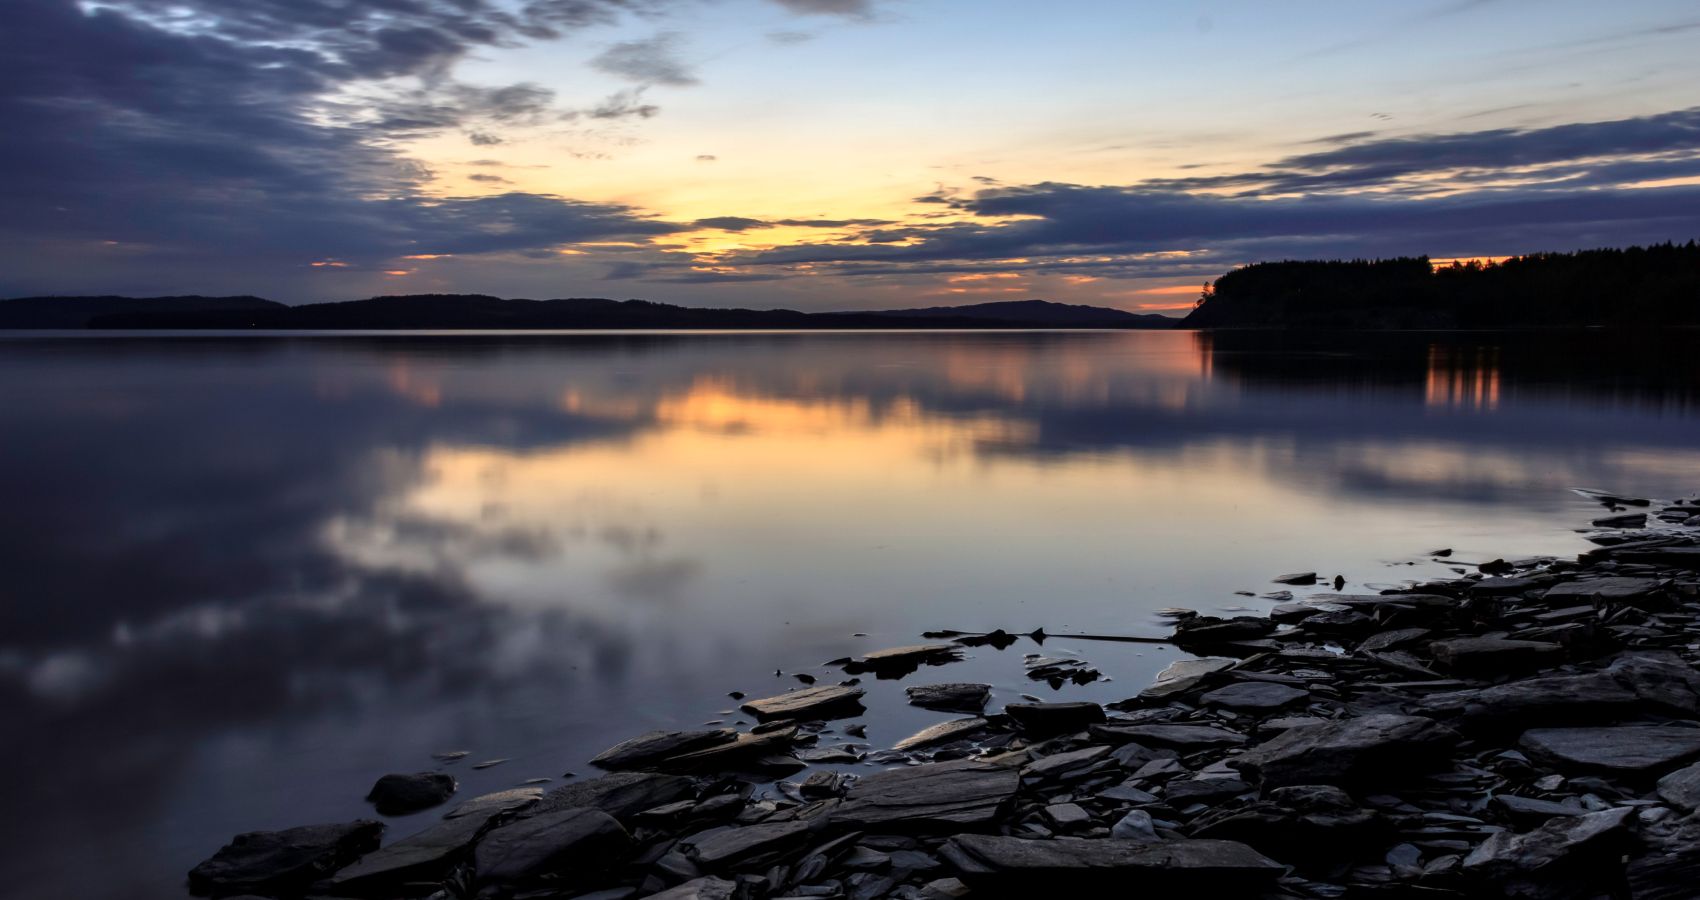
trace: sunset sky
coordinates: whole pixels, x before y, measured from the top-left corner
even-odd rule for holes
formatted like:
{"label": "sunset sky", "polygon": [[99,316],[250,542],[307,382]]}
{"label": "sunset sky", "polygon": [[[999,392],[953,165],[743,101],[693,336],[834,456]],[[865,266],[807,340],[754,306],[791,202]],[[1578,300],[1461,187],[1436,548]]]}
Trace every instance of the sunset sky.
{"label": "sunset sky", "polygon": [[1237,264],[1277,258],[1393,255],[1488,256],[1700,237],[1700,11],[1691,0],[1428,0],[1400,4],[1307,0],[1152,0],[1145,2],[958,0],[6,0],[0,7],[0,297],[44,293],[252,293],[291,303],[446,290],[523,297],[605,296],[701,305],[826,309],[911,306],[1035,297],[1162,312],[1187,307],[1204,281]]}

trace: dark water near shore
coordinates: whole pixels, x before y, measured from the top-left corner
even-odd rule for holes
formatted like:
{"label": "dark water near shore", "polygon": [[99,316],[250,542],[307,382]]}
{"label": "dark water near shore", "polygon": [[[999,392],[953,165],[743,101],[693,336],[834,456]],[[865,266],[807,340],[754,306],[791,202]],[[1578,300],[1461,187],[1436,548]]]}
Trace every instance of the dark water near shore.
{"label": "dark water near shore", "polygon": [[[1577,551],[1594,506],[1566,492],[1578,486],[1663,496],[1700,489],[1700,360],[1692,334],[1628,340],[1603,334],[1292,336],[1132,333],[0,336],[0,718],[10,739],[9,813],[0,820],[0,894],[139,898],[180,894],[181,873],[237,832],[370,815],[360,798],[380,773],[433,768],[432,751],[466,749],[461,797],[575,770],[604,746],[647,729],[720,720],[734,688],[758,696],[796,685],[774,669],[841,678],[821,661],[913,641],[934,627],[1162,634],[1161,607],[1267,609],[1233,590],[1272,591],[1271,576],[1311,568],[1373,586],[1446,572],[1419,554],[1449,545],[1464,559]],[[1110,701],[1134,692],[1177,654],[1169,647],[1051,639],[1045,654],[1085,656],[1116,680],[1054,691],[1021,675],[1029,642],[869,689],[868,741],[879,748],[945,715],[906,708],[900,686],[932,680],[987,680],[996,706],[1023,693]],[[429,814],[391,822],[392,839],[422,827]],[[480,772],[465,763],[511,758]]]}

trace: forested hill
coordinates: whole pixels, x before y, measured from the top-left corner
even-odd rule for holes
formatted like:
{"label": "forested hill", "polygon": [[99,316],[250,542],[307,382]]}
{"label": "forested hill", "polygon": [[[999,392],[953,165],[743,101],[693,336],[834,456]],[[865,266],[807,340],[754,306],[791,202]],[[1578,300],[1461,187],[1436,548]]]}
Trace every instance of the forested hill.
{"label": "forested hill", "polygon": [[1366,261],[1288,261],[1253,264],[1217,278],[1181,326],[1189,328],[1400,328],[1647,327],[1700,326],[1700,247],[1692,241],[1685,244],[1534,254],[1487,265],[1476,263],[1433,267],[1427,257]]}

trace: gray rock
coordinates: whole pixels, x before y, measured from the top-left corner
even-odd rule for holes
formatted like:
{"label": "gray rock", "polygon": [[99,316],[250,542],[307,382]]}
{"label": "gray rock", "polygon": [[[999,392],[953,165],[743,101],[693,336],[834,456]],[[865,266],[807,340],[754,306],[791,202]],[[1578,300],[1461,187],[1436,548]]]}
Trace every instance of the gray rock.
{"label": "gray rock", "polygon": [[1648,517],[1646,513],[1628,513],[1619,515],[1605,517],[1592,520],[1591,524],[1596,527],[1611,528],[1622,528],[1637,529],[1646,527]]}
{"label": "gray rock", "polygon": [[938,665],[963,659],[961,647],[954,644],[925,644],[891,648],[870,653],[845,665],[845,671],[852,674],[867,672],[889,677],[913,672],[922,665]]}
{"label": "gray rock", "polygon": [[1078,830],[1091,825],[1091,817],[1084,808],[1073,802],[1053,804],[1044,808],[1045,816],[1058,831],[1066,832]]}
{"label": "gray rock", "polygon": [[1387,630],[1370,635],[1357,645],[1358,652],[1370,652],[1390,650],[1422,639],[1432,633],[1430,629],[1413,627]]}
{"label": "gray rock", "polygon": [[1137,840],[1064,838],[1053,840],[1028,840],[1010,837],[972,834],[955,836],[945,845],[944,854],[972,887],[977,883],[997,885],[1001,891],[1040,885],[1063,894],[1137,884],[1141,892],[1187,890],[1243,890],[1267,887],[1285,873],[1285,867],[1239,842],[1212,840],[1181,840],[1152,843]]}
{"label": "gray rock", "polygon": [[1275,577],[1272,581],[1276,583],[1298,586],[1303,586],[1315,584],[1317,580],[1317,573],[1313,572],[1287,574]]}
{"label": "gray rock", "polygon": [[930,726],[894,744],[893,749],[900,751],[907,751],[960,739],[984,730],[988,724],[987,720],[977,717],[947,721]]}
{"label": "gray rock", "polygon": [[803,689],[772,697],[744,702],[741,708],[763,721],[779,719],[829,719],[855,716],[865,711],[859,701],[866,692],[859,688],[835,685]]}
{"label": "gray rock", "polygon": [[1210,675],[1232,667],[1236,661],[1230,658],[1218,657],[1203,657],[1175,661],[1160,672],[1152,684],[1141,692],[1140,697],[1148,699],[1160,699],[1187,692],[1203,684]]}
{"label": "gray rock", "polygon": [[544,789],[540,787],[521,787],[482,795],[462,802],[443,817],[449,819],[498,812],[523,809],[539,801],[544,795]]}
{"label": "gray rock", "polygon": [[520,819],[492,830],[479,841],[474,851],[475,869],[478,881],[485,884],[511,884],[527,881],[550,872],[568,868],[603,869],[622,861],[631,841],[630,836],[614,817],[598,809],[571,808]]}
{"label": "gray rock", "polygon": [[1544,820],[1556,816],[1580,815],[1588,811],[1579,805],[1573,806],[1540,799],[1501,794],[1494,797],[1493,803],[1514,818]]}
{"label": "gray rock", "polygon": [[1175,808],[1182,809],[1194,803],[1215,804],[1250,792],[1250,786],[1236,778],[1196,778],[1169,782],[1164,790],[1164,799]]}
{"label": "gray rock", "polygon": [[1309,698],[1309,691],[1281,684],[1258,682],[1239,682],[1205,693],[1199,701],[1206,706],[1216,706],[1242,712],[1269,713],[1301,702]]}
{"label": "gray rock", "polygon": [[1656,786],[1657,795],[1669,804],[1686,812],[1693,812],[1700,807],[1700,762],[1671,773],[1659,779]]}
{"label": "gray rock", "polygon": [[340,869],[329,881],[330,892],[339,895],[369,895],[388,894],[405,882],[435,880],[462,857],[493,819],[503,811],[492,804],[479,812],[447,819],[366,855],[350,866]]}
{"label": "gray rock", "polygon": [[244,893],[275,894],[298,894],[311,884],[378,847],[384,827],[379,821],[359,820],[347,823],[312,825],[276,831],[242,833],[187,874],[191,894],[225,896]]}
{"label": "gray rock", "polygon": [[1210,725],[1162,724],[1124,726],[1110,723],[1091,727],[1091,734],[1094,739],[1114,744],[1133,742],[1144,746],[1173,749],[1184,753],[1207,749],[1240,746],[1249,740],[1243,735]]}
{"label": "gray rock", "polygon": [[1551,643],[1482,637],[1464,637],[1433,642],[1428,647],[1436,663],[1454,672],[1492,675],[1524,672],[1563,662],[1564,647]]}
{"label": "gray rock", "polygon": [[1272,632],[1277,624],[1266,617],[1243,616],[1226,619],[1208,616],[1198,616],[1176,622],[1173,642],[1183,645],[1207,645],[1249,640],[1260,638]]}
{"label": "gray rock", "polygon": [[724,771],[753,765],[756,760],[769,755],[782,753],[790,748],[797,736],[797,729],[795,725],[756,732],[738,733],[732,741],[673,756],[658,765],[670,771],[689,772],[705,772]]}
{"label": "gray rock", "polygon": [[612,770],[645,768],[673,757],[732,742],[737,739],[738,733],[734,729],[724,728],[711,730],[689,731],[652,731],[617,744],[592,758],[591,764]]}
{"label": "gray rock", "polygon": [[1098,703],[1082,702],[1066,702],[1062,703],[1007,703],[1003,710],[1022,730],[1041,735],[1075,731],[1105,720],[1103,708]]}
{"label": "gray rock", "polygon": [[969,760],[960,760],[885,771],[864,777],[851,787],[843,803],[830,815],[833,825],[845,828],[921,831],[935,830],[954,831],[992,824],[1019,787],[1019,773],[1013,768]]}
{"label": "gray rock", "polygon": [[1458,734],[1426,717],[1380,714],[1316,725],[1289,729],[1268,742],[1227,761],[1229,766],[1246,773],[1266,788],[1290,785],[1358,785],[1389,781],[1445,763]]}
{"label": "gray rock", "polygon": [[1554,605],[1567,605],[1587,603],[1596,598],[1610,602],[1625,602],[1642,598],[1661,588],[1666,582],[1660,579],[1628,577],[1606,577],[1585,579],[1556,585],[1548,589],[1542,597],[1544,602]]}
{"label": "gray rock", "polygon": [[1148,812],[1141,810],[1131,810],[1114,824],[1111,829],[1111,838],[1129,840],[1141,843],[1153,843],[1160,840],[1155,831],[1153,819]]}
{"label": "gray rock", "polygon": [[373,804],[378,813],[388,816],[404,815],[442,804],[455,792],[457,785],[453,776],[435,771],[407,774],[387,774],[378,779],[365,799]]}
{"label": "gray rock", "polygon": [[1539,876],[1561,863],[1580,869],[1587,865],[1590,857],[1596,861],[1619,849],[1628,832],[1628,823],[1635,810],[1625,807],[1578,816],[1554,818],[1524,835],[1502,830],[1492,835],[1464,859],[1463,866],[1466,871],[1491,879],[1517,881],[1530,876]]}
{"label": "gray rock", "polygon": [[977,712],[983,709],[990,696],[990,686],[985,684],[967,683],[943,683],[929,685],[913,686],[905,689],[910,705],[941,711]]}
{"label": "gray rock", "polygon": [[1518,746],[1531,757],[1565,771],[1591,771],[1627,774],[1640,774],[1666,768],[1700,755],[1700,728],[1625,725],[1621,726],[1538,729],[1525,731]]}
{"label": "gray rock", "polygon": [[807,821],[784,821],[718,829],[681,841],[681,846],[687,856],[705,869],[716,870],[747,860],[757,859],[776,853],[799,848],[807,841],[812,826]]}
{"label": "gray rock", "polygon": [[522,812],[521,816],[537,816],[568,809],[591,808],[605,812],[625,822],[646,810],[695,795],[695,786],[691,780],[680,776],[643,773],[616,773],[560,787],[546,794],[538,804]]}
{"label": "gray rock", "polygon": [[692,880],[678,886],[649,895],[648,900],[732,900],[737,887],[736,882],[712,876],[707,876]]}
{"label": "gray rock", "polygon": [[1040,780],[1060,780],[1079,774],[1111,753],[1112,748],[1100,745],[1087,747],[1077,750],[1054,754],[1036,760],[1021,770],[1023,775]]}

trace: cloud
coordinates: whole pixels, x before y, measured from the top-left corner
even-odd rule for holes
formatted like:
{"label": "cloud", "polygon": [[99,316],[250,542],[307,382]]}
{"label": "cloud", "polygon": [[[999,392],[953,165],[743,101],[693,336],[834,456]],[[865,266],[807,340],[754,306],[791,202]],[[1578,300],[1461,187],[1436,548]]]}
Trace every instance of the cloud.
{"label": "cloud", "polygon": [[698,154],[695,158],[695,162],[704,163],[714,162],[719,159],[716,155],[708,154]]}
{"label": "cloud", "polygon": [[875,11],[873,0],[773,0],[791,12],[806,15],[827,15],[858,19],[871,19]]}
{"label": "cloud", "polygon": [[615,43],[592,60],[592,67],[608,74],[644,85],[690,86],[698,84],[698,80],[676,56],[679,37],[676,33],[664,32],[647,39]]}
{"label": "cloud", "polygon": [[770,42],[781,45],[794,45],[808,42],[814,39],[815,35],[809,32],[781,30],[767,33],[766,37]]}
{"label": "cloud", "polygon": [[660,110],[657,105],[642,102],[644,88],[640,87],[632,90],[617,92],[585,112],[592,119],[607,120],[631,118],[648,119],[658,114]]}
{"label": "cloud", "polygon": [[752,229],[769,228],[771,224],[758,219],[735,216],[722,216],[700,219],[696,220],[693,224],[700,228],[740,232]]}

